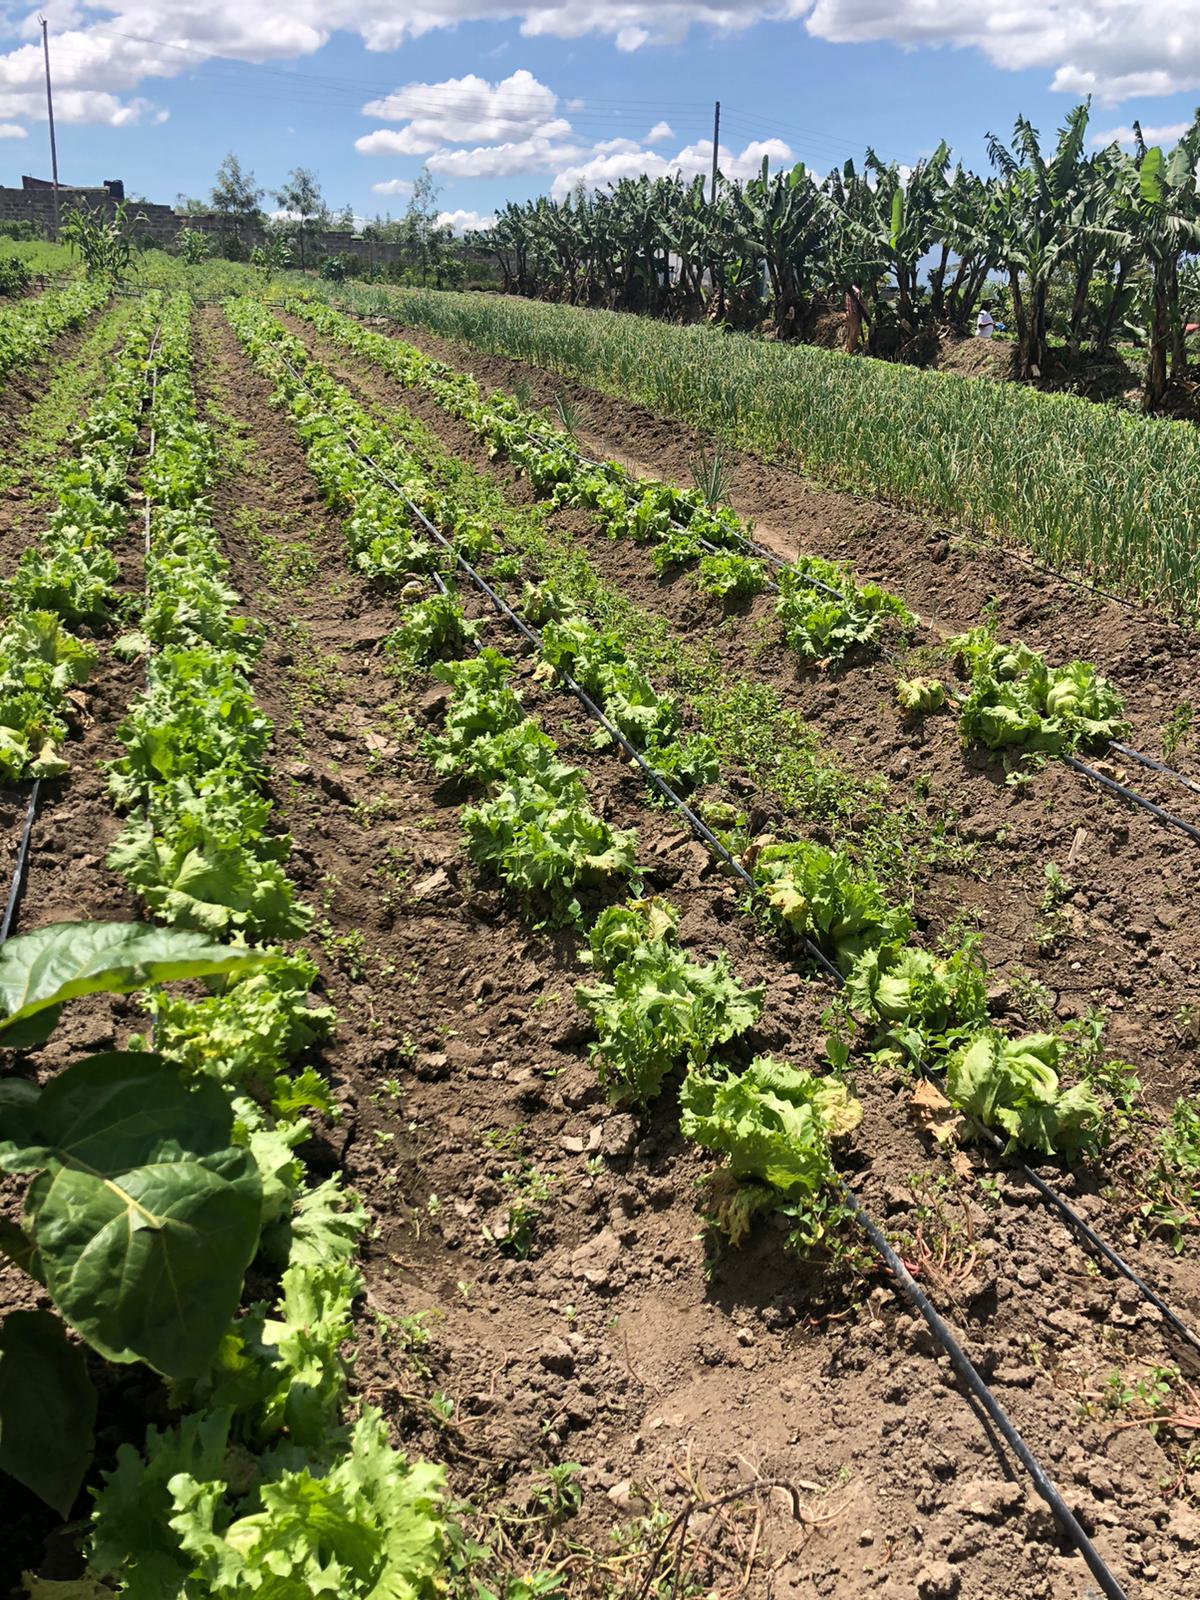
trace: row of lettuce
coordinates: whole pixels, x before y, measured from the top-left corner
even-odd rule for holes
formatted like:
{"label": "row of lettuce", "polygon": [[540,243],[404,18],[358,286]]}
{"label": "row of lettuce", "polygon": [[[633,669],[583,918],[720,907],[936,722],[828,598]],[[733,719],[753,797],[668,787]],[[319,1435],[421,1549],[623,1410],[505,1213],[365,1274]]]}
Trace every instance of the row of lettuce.
{"label": "row of lettuce", "polygon": [[[142,924],[60,924],[9,941],[0,954],[6,1046],[44,1041],[67,999],[104,989],[129,992],[177,978],[206,979],[206,994],[149,991],[147,1029],[123,1050],[80,1058],[38,1087],[25,1073],[6,1075],[0,1095],[0,1165],[32,1177],[20,1226],[4,1236],[4,1248],[36,1278],[57,1311],[11,1312],[0,1330],[0,1464],[66,1516],[92,1463],[97,1398],[83,1353],[62,1324],[117,1367],[143,1362],[167,1380],[172,1421],[121,1447],[94,1494],[84,1584],[89,1595],[430,1594],[447,1556],[441,1468],[397,1453],[380,1412],[351,1399],[351,1306],[362,1285],[353,1260],[366,1213],[336,1177],[310,1184],[299,1151],[312,1135],[309,1113],[335,1114],[329,1083],[304,1057],[332,1028],[333,1010],[310,1002],[315,965],[274,943],[301,931],[309,919],[286,872],[290,840],[272,830],[265,760],[272,727],[255,703],[249,675],[260,645],[259,629],[238,614],[205,497],[217,464],[211,436],[197,416],[191,382],[190,302],[147,306],[159,318],[149,421],[155,446],[141,473],[148,525],[145,596],[115,647],[126,660],[145,656],[145,683],[118,730],[123,752],[108,768],[112,801],[129,817],[109,859],[157,920]],[[127,481],[138,430],[137,409],[149,396],[149,347],[125,345],[115,382],[129,390],[126,422],[107,457],[112,535],[129,530]],[[270,1300],[245,1301],[246,1273],[278,1288]],[[109,605],[90,613],[93,624],[111,620]],[[30,1594],[54,1591],[32,1578]]]}
{"label": "row of lettuce", "polygon": [[64,746],[80,688],[95,667],[96,648],[77,634],[81,628],[91,634],[107,625],[114,613],[118,568],[111,544],[124,533],[128,516],[128,477],[146,391],[146,371],[160,309],[156,298],[140,307],[107,371],[103,392],[79,426],[74,455],[56,468],[47,483],[53,506],[42,539],[24,551],[12,577],[4,585],[5,622],[0,633],[0,776],[9,783],[28,777],[54,777],[67,769]]}
{"label": "row of lettuce", "polygon": [[49,290],[39,295],[0,306],[0,385],[6,382],[10,375],[28,367],[46,354],[47,348],[59,335],[82,325],[88,317],[109,299],[111,290],[107,282],[82,277],[60,289]]}
{"label": "row of lettuce", "polygon": [[[608,534],[648,546],[655,571],[690,568],[701,591],[723,601],[746,598],[769,586],[776,590],[775,613],[784,642],[804,662],[831,665],[854,653],[879,650],[889,635],[909,635],[917,620],[901,600],[873,582],[860,583],[847,565],[806,555],[773,570],[753,550],[752,532],[729,507],[710,503],[703,492],[636,476],[615,461],[592,462],[581,457],[573,437],[511,395],[485,394],[475,379],[399,340],[378,333],[320,300],[296,297],[287,307],[325,336],[376,365],[401,384],[421,389],[528,477],[531,487],[554,505],[591,510]],[[1055,755],[1079,748],[1101,748],[1127,731],[1120,696],[1090,663],[1078,661],[1054,668],[1025,644],[1005,644],[989,625],[945,642],[947,660],[966,681],[962,691],[938,677],[900,678],[895,692],[899,706],[908,714],[927,713],[957,702],[962,738],[992,748]]]}
{"label": "row of lettuce", "polygon": [[[840,850],[802,839],[748,838],[727,831],[726,846],[740,853],[777,928],[813,940],[846,978],[846,995],[871,1030],[873,1054],[946,1069],[948,1092],[961,1109],[1031,1149],[1073,1156],[1099,1147],[1110,1121],[1089,1069],[1099,1059],[1070,1034],[1007,1038],[988,1024],[987,975],[973,942],[946,956],[914,946],[912,908],[890,904],[878,883]],[[456,688],[446,738],[431,751],[438,769],[487,786],[487,801],[463,813],[473,856],[538,905],[577,920],[581,888],[595,889],[597,875],[624,882],[633,869],[628,840],[594,821],[566,823],[562,784],[578,799],[578,776],[562,766],[523,714],[510,684],[511,666],[485,652],[470,662],[434,666]],[[445,558],[428,534],[415,528],[402,503],[362,458],[366,453],[468,560],[492,559],[488,576],[511,586],[524,577],[519,559],[497,547],[493,529],[432,482],[422,462],[366,411],[264,309],[242,302],[231,313],[252,356],[274,375],[308,450],[309,461],[329,502],[344,512],[358,569],[382,580],[425,582]],[[733,1005],[744,1029],[756,1018],[761,997],[741,993],[697,1007],[686,983],[670,982],[639,959],[628,971],[607,974],[614,992],[580,991],[598,1026],[597,1060],[612,1087],[643,1102],[658,1092],[668,1071],[683,1065],[693,1074],[718,1046],[731,1042],[727,1013]],[[616,635],[596,633],[583,615],[569,614],[547,585],[527,582],[519,598],[530,626],[541,626],[539,674],[553,681],[569,673],[596,699],[653,768],[684,791],[715,776],[701,736],[690,737],[688,763],[658,758],[665,728],[678,746],[679,708],[671,697],[657,694]],[[416,604],[398,640],[414,654],[461,653],[471,633],[452,601],[431,597]],[[1065,1088],[1058,1069],[1066,1064],[1077,1081]],[[478,761],[464,747],[483,740]]]}

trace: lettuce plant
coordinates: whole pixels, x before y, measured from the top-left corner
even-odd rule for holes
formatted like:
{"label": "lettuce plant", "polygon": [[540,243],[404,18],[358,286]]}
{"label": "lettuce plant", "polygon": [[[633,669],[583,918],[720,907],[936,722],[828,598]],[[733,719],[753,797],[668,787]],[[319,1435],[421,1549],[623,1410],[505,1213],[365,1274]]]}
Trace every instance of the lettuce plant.
{"label": "lettuce plant", "polygon": [[949,1059],[946,1081],[947,1095],[960,1110],[1008,1136],[1009,1146],[1072,1159],[1095,1150],[1102,1139],[1104,1112],[1093,1088],[1085,1078],[1064,1090],[1057,1070],[1064,1048],[1055,1035],[1039,1034],[1009,1040],[990,1028],[959,1048]]}
{"label": "lettuce plant", "polygon": [[1057,668],[1048,667],[1043,658],[1021,643],[1001,644],[990,627],[979,627],[948,642],[949,651],[970,676],[970,687],[960,712],[960,729],[964,740],[976,740],[990,749],[1011,747],[1058,756],[1076,749],[1102,748],[1127,732],[1123,703],[1111,683],[1088,662],[1076,661]]}
{"label": "lettuce plant", "polygon": [[577,1003],[590,1014],[599,1032],[592,1057],[604,1084],[614,1098],[629,1097],[643,1104],[660,1094],[666,1074],[680,1066],[692,1070],[705,1066],[715,1048],[734,1040],[755,1022],[761,1011],[762,987],[743,988],[734,977],[724,952],[711,963],[696,962],[678,947],[675,912],[656,901],[642,901],[600,918],[593,933],[589,955],[608,976],[576,990]]}
{"label": "lettuce plant", "polygon": [[845,975],[865,950],[887,942],[905,940],[913,927],[908,908],[889,905],[878,882],[857,871],[844,853],[807,840],[782,842],[765,835],[753,844],[748,856],[751,873],[764,892],[777,919],[796,933],[811,938]]}
{"label": "lettuce plant", "polygon": [[726,1157],[713,1182],[716,1224],[736,1246],[748,1231],[755,1215],[767,1209],[778,1209],[795,1222],[794,1244],[810,1249],[825,1237],[834,1177],[830,1148],[832,1141],[853,1131],[862,1118],[862,1107],[837,1079],[825,1078],[760,1055],[741,1073],[717,1067],[687,1075],[681,1091],[681,1129],[686,1136]]}
{"label": "lettuce plant", "polygon": [[875,644],[889,619],[907,630],[914,623],[911,615],[900,600],[872,582],[859,586],[846,566],[812,557],[802,557],[779,573],[779,596],[776,607],[788,644],[807,660],[828,664],[839,662],[852,647]]}

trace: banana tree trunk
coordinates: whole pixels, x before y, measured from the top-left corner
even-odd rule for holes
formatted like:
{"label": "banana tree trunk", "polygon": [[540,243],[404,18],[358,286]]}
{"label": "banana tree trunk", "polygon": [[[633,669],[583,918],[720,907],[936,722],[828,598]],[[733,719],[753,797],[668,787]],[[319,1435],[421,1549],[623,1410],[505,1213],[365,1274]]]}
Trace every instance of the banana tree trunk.
{"label": "banana tree trunk", "polygon": [[1077,265],[1068,332],[1068,348],[1072,354],[1077,355],[1082,345],[1084,320],[1086,316],[1089,290],[1094,262],[1093,257],[1089,256]]}
{"label": "banana tree trunk", "polygon": [[1155,409],[1163,403],[1167,387],[1167,357],[1170,339],[1169,296],[1165,269],[1159,268],[1155,273],[1152,303],[1152,314],[1144,402],[1147,410]]}
{"label": "banana tree trunk", "polygon": [[1183,316],[1180,301],[1178,275],[1178,262],[1173,262],[1169,282],[1169,302],[1168,311],[1171,335],[1171,377],[1176,380],[1186,379],[1188,369],[1188,360]]}
{"label": "banana tree trunk", "polygon": [[1019,270],[1010,267],[1010,293],[1014,316],[1018,333],[1018,351],[1019,375],[1024,378],[1029,376],[1033,360],[1031,352],[1033,341],[1032,321],[1027,313],[1021,289]]}
{"label": "banana tree trunk", "polygon": [[1130,264],[1125,257],[1118,262],[1115,281],[1112,286],[1107,307],[1097,342],[1096,353],[1102,356],[1109,351],[1113,338],[1116,318]]}
{"label": "banana tree trunk", "polygon": [[949,256],[949,246],[942,244],[937,265],[929,274],[930,296],[930,313],[935,322],[942,322],[945,300],[945,278]]}

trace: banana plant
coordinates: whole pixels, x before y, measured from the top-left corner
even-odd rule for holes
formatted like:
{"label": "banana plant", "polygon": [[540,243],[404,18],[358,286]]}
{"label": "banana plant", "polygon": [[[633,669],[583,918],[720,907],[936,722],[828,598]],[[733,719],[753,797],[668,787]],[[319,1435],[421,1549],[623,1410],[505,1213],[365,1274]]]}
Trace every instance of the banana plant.
{"label": "banana plant", "polygon": [[1083,155],[1090,112],[1090,101],[1069,112],[1052,158],[1044,156],[1038,132],[1024,117],[1017,118],[1011,150],[990,133],[986,136],[989,155],[1003,181],[992,191],[991,203],[983,219],[983,228],[997,260],[1007,270],[1018,335],[1018,358],[1021,377],[1038,377],[1047,360],[1047,299],[1054,276],[1065,259],[1084,220],[1086,198],[1091,179],[1091,162]]}
{"label": "banana plant", "polygon": [[1125,184],[1118,214],[1111,226],[1094,229],[1097,238],[1116,254],[1134,253],[1149,271],[1151,283],[1148,353],[1143,400],[1148,410],[1162,403],[1168,387],[1168,357],[1172,357],[1176,377],[1182,377],[1187,369],[1180,295],[1180,268],[1184,258],[1200,250],[1200,198],[1197,181],[1197,165],[1200,160],[1200,110],[1192,124],[1168,155],[1161,146],[1146,147],[1139,124],[1134,123],[1135,149],[1125,166]]}

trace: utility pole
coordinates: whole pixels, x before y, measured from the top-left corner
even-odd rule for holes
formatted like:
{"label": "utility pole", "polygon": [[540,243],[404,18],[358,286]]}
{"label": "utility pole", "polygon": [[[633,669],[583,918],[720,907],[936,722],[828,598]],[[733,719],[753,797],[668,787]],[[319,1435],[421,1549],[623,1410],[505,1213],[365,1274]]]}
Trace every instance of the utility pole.
{"label": "utility pole", "polygon": [[48,21],[39,13],[38,20],[42,28],[45,71],[46,94],[52,166],[53,196],[53,235],[56,242],[59,236],[59,189],[55,131],[52,100],[50,62],[48,46]]}
{"label": "utility pole", "polygon": [[717,99],[714,108],[714,120],[710,198],[710,205],[715,204],[716,191],[718,172],[718,159],[720,120],[720,103]]}

